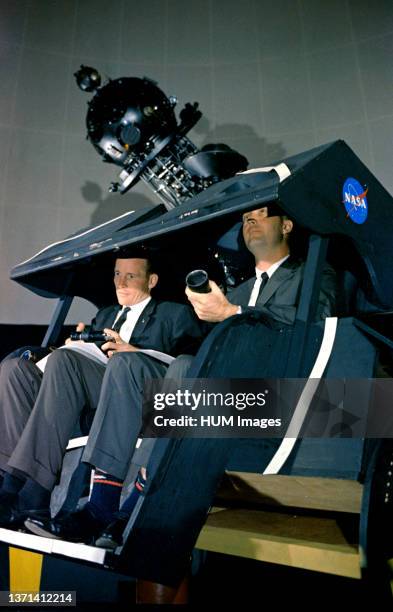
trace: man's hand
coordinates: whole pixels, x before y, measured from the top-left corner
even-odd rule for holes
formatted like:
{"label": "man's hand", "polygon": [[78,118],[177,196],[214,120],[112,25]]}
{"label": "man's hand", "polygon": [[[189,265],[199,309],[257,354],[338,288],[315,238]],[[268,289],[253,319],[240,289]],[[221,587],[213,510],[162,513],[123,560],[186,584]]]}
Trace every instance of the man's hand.
{"label": "man's hand", "polygon": [[186,294],[194,309],[199,319],[209,322],[220,322],[237,313],[238,309],[238,306],[231,304],[214,281],[209,281],[211,291],[208,293],[198,293],[186,288]]}
{"label": "man's hand", "polygon": [[[76,327],[76,332],[80,332],[84,330],[86,325],[82,322],[79,322]],[[65,340],[65,344],[68,344],[74,342],[83,342],[82,340],[74,341],[70,339],[72,338],[68,338]]]}
{"label": "man's hand", "polygon": [[105,352],[107,351],[107,356],[112,357],[115,353],[120,352],[137,352],[139,349],[128,343],[124,342],[121,338],[119,334],[112,329],[105,328],[104,333],[114,339],[105,343],[101,346],[101,350]]}

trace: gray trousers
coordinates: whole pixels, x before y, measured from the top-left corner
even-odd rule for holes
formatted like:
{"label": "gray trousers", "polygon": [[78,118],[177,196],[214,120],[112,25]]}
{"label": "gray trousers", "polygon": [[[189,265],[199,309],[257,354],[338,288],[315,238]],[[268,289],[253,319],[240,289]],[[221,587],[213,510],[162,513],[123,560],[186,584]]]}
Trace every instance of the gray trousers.
{"label": "gray trousers", "polygon": [[[110,359],[106,368],[100,364],[72,350],[62,349],[50,354],[42,381],[38,369],[32,364],[18,360],[6,367],[10,383],[0,390],[0,422],[5,414],[5,420],[13,424],[8,430],[19,431],[19,437],[14,447],[15,441],[0,446],[8,449],[9,457],[4,469],[10,472],[22,472],[49,490],[56,484],[67,444],[77,428],[82,410],[85,406],[96,411],[91,433],[101,430],[97,439],[98,451],[102,442],[108,444],[110,451],[103,454],[113,460],[100,464],[88,458],[90,445],[86,449],[86,460],[116,476],[118,472],[112,471],[112,466],[128,465],[141,425],[143,380],[145,376],[154,377],[163,377],[167,368],[157,361],[139,353],[117,353]],[[128,450],[126,458],[122,458],[125,434],[128,430]],[[23,404],[21,423],[14,409],[17,402]],[[107,418],[112,409],[117,416],[112,420]],[[18,384],[23,379],[22,391]],[[123,477],[124,468],[118,478]]]}
{"label": "gray trousers", "polygon": [[122,480],[126,477],[131,460],[140,465],[146,465],[152,448],[150,441],[144,440],[140,449],[134,453],[136,443],[142,427],[142,416],[144,381],[153,378],[164,378],[167,368],[164,364],[141,353],[119,353],[110,360],[110,364],[116,367],[107,368],[97,409],[90,431],[87,444],[81,459]]}
{"label": "gray trousers", "polygon": [[17,357],[3,360],[0,366],[0,469],[5,471],[9,460],[22,434],[30,415],[41,384],[42,375],[33,362]]}
{"label": "gray trousers", "polygon": [[[117,357],[116,370],[112,369],[105,378],[98,407],[91,427],[86,447],[81,460],[125,481],[131,463],[140,466],[147,466],[155,444],[155,438],[143,438],[141,445],[135,451],[135,446],[142,427],[142,408],[143,384],[146,379],[166,377],[172,381],[179,381],[184,378],[192,362],[193,357],[189,355],[182,355],[175,359],[168,368],[162,364],[139,353],[120,353]],[[140,398],[139,403],[133,398]],[[134,356],[126,358],[126,354]]]}

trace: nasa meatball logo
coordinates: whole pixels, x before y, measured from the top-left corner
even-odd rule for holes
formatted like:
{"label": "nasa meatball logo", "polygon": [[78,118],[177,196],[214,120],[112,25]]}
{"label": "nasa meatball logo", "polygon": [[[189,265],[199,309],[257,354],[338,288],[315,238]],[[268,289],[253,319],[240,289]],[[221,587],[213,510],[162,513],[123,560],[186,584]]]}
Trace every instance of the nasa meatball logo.
{"label": "nasa meatball logo", "polygon": [[343,188],[343,202],[349,218],[354,222],[358,224],[362,224],[366,221],[368,214],[368,206],[367,197],[368,188],[363,187],[355,178],[349,177],[345,182]]}

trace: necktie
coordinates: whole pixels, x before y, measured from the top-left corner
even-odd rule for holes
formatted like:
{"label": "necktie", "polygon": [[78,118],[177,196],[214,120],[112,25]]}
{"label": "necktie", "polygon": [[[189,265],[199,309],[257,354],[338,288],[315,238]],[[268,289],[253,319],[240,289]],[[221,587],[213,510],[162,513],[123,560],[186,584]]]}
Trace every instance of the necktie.
{"label": "necktie", "polygon": [[264,271],[259,278],[257,277],[254,284],[249,301],[248,306],[255,306],[259,296],[261,293],[269,278],[268,274]]}
{"label": "necktie", "polygon": [[121,328],[123,324],[126,321],[127,317],[127,313],[132,309],[129,307],[125,307],[127,308],[124,308],[120,316],[116,321],[112,327],[112,328],[115,332],[119,333]]}

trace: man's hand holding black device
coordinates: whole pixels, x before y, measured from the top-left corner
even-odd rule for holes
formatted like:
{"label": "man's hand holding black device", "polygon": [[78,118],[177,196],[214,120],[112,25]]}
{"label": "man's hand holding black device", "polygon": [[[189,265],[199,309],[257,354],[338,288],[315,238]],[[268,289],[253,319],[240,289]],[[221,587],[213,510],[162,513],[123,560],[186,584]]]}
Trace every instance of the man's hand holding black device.
{"label": "man's hand holding black device", "polygon": [[221,322],[229,317],[238,313],[238,306],[231,304],[227,299],[224,294],[215,282],[208,279],[207,273],[202,270],[196,270],[189,273],[186,278],[186,294],[194,309],[199,319],[209,322]]}

